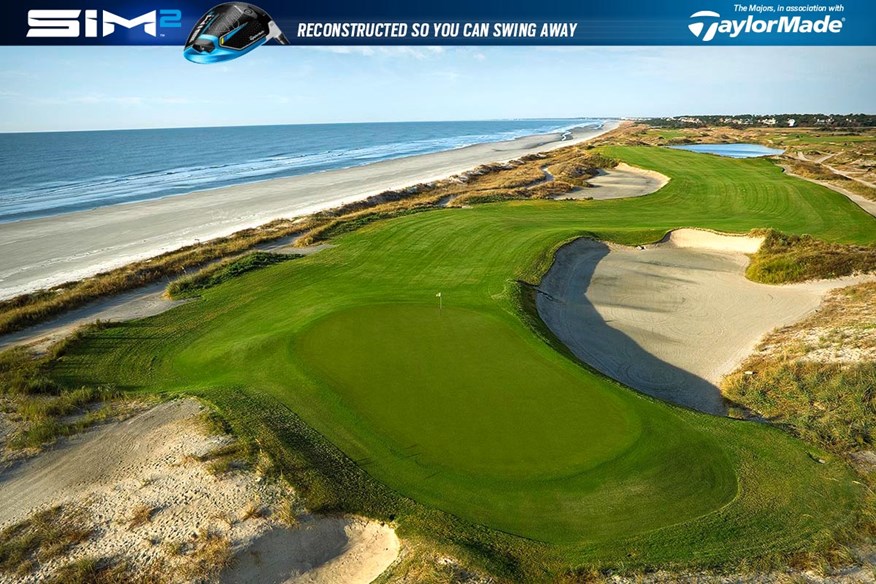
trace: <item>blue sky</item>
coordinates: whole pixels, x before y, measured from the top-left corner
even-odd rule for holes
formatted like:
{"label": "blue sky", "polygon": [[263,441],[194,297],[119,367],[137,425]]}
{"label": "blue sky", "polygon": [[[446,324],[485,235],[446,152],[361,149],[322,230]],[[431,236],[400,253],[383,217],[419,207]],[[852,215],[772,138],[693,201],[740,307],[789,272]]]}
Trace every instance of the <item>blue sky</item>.
{"label": "blue sky", "polygon": [[260,124],[601,116],[640,116],[706,113],[853,112],[876,113],[876,76],[872,75],[876,47],[573,47],[313,48],[266,46],[238,60],[218,65],[196,65],[186,61],[177,47],[0,47],[0,131],[34,131]]}

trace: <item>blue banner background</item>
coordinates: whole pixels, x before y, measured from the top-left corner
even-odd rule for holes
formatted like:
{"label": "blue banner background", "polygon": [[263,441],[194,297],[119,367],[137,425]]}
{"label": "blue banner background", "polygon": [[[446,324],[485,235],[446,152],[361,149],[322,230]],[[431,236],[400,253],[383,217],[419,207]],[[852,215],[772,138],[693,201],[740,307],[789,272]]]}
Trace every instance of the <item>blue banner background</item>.
{"label": "blue banner background", "polygon": [[[651,0],[558,0],[534,2],[530,0],[443,0],[415,3],[408,0],[335,1],[299,3],[276,0],[254,1],[271,15],[294,45],[689,45],[801,45],[824,46],[876,45],[876,0],[849,0],[831,3],[807,0],[771,2],[738,2],[743,5],[790,6],[819,5],[829,7],[840,3],[845,7],[842,12],[795,12],[773,13],[737,12],[734,1],[685,0],[658,2]],[[0,45],[183,45],[193,25],[215,2],[195,2],[191,0],[118,1],[98,0],[36,0],[7,7],[8,16],[0,25]],[[433,36],[416,38],[326,39],[297,38],[298,22],[388,22],[408,23],[455,22],[573,22],[578,24],[574,38],[467,38],[437,38]],[[141,26],[129,30],[119,25],[111,36],[91,38],[28,38],[28,11],[34,9],[72,9],[107,10],[129,19],[153,10],[181,10],[181,27],[159,27],[155,37],[146,34]],[[842,31],[834,34],[767,33],[743,34],[735,38],[720,34],[707,43],[694,36],[688,28],[693,12],[710,10],[720,14],[721,18],[742,19],[751,14],[756,18],[774,19],[782,15],[813,19],[822,18],[827,14],[836,19],[843,19]]]}

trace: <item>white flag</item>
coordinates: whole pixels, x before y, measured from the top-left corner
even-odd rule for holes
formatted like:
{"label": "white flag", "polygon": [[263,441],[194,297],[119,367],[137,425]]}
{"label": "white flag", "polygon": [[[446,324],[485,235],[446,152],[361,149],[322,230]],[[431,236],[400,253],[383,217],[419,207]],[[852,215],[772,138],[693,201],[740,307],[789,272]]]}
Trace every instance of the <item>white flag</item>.
{"label": "white flag", "polygon": [[436,297],[441,297],[442,295],[441,291],[440,293],[439,291],[436,295]]}

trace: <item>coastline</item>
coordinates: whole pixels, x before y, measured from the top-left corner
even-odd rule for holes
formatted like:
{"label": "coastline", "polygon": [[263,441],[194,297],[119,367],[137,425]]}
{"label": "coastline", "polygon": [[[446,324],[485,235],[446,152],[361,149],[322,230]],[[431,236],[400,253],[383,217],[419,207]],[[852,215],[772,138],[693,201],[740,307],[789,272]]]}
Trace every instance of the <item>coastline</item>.
{"label": "coastline", "polygon": [[157,199],[4,224],[0,230],[0,300],[73,281],[202,241],[225,236],[240,230],[259,226],[276,219],[300,217],[360,200],[384,191],[442,179],[486,163],[501,162],[590,140],[617,127],[618,121],[606,121],[600,129],[578,128],[570,132],[528,136],[509,141],[484,143],[446,151],[388,160],[361,166],[243,184]]}

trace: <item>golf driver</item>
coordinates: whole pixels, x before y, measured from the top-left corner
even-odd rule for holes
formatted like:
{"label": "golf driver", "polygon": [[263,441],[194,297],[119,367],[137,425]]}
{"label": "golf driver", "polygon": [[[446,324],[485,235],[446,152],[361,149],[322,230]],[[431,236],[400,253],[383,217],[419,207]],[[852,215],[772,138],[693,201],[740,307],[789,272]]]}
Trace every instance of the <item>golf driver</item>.
{"label": "golf driver", "polygon": [[184,51],[185,58],[196,63],[206,64],[230,60],[244,55],[271,39],[276,39],[279,44],[289,44],[288,40],[270,16],[262,9],[251,4],[240,2],[230,2],[218,5],[209,10],[196,24],[188,38]]}

